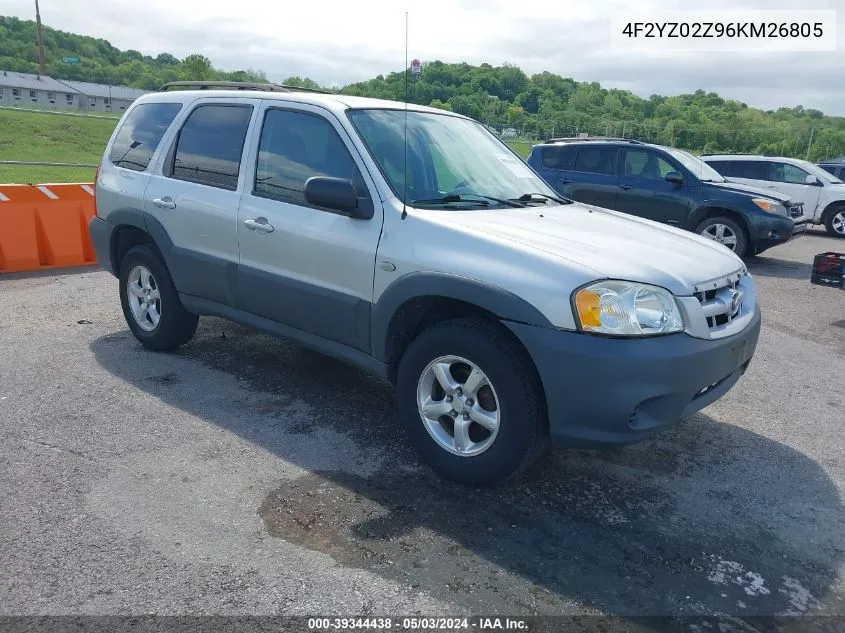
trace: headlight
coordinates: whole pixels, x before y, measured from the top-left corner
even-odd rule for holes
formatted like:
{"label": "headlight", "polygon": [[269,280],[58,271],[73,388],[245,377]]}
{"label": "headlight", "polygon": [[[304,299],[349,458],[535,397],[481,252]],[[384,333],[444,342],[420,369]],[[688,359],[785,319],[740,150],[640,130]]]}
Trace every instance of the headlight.
{"label": "headlight", "polygon": [[781,215],[787,215],[786,209],[783,205],[768,199],[755,198],[751,201],[761,209],[766,212]]}
{"label": "headlight", "polygon": [[684,327],[683,320],[673,295],[663,288],[634,282],[607,280],[594,283],[577,291],[574,296],[575,313],[583,331],[620,336],[633,336],[663,334],[682,331]]}

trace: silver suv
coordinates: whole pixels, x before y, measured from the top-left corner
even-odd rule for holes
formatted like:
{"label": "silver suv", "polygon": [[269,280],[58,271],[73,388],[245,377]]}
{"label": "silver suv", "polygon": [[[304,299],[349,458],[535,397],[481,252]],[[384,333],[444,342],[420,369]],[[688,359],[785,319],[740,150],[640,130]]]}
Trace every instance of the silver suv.
{"label": "silver suv", "polygon": [[204,85],[201,90],[165,90],[139,98],[126,112],[107,146],[96,181],[97,214],[89,228],[100,262],[119,278],[120,300],[129,329],[149,350],[171,350],[191,340],[200,314],[223,317],[290,339],[373,372],[395,384],[401,424],[425,461],[450,478],[467,483],[496,483],[526,468],[551,441],[582,447],[626,444],[645,439],[723,396],[747,370],[761,329],[754,284],[742,261],[724,246],[677,228],[560,198],[531,168],[478,122],[453,113],[394,102],[259,86],[239,91]]}

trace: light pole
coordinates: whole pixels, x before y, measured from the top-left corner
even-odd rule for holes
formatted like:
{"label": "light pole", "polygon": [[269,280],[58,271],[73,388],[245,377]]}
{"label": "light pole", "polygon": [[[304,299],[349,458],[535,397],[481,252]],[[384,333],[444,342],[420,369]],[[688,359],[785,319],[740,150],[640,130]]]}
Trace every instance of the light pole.
{"label": "light pole", "polygon": [[45,57],[43,43],[43,33],[38,0],[35,0],[37,29],[37,38],[39,50],[39,73],[42,77],[46,75],[46,70]]}

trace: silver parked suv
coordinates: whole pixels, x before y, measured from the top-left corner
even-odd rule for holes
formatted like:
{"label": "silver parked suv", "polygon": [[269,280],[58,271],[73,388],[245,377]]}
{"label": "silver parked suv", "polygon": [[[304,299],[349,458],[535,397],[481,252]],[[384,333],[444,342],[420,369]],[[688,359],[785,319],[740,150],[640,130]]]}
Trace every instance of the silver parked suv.
{"label": "silver parked suv", "polygon": [[573,446],[621,445],[644,439],[722,397],[747,370],[761,329],[754,284],[742,261],[725,247],[684,230],[560,198],[509,148],[477,122],[449,112],[392,102],[274,87],[201,85],[201,90],[164,90],[141,97],[128,109],[107,146],[96,180],[97,214],[89,226],[99,261],[120,279],[120,299],[128,326],[145,348],[169,351],[191,340],[200,314],[221,316],[295,341],[369,370],[395,384],[401,424],[424,459],[447,477],[470,483],[496,483],[527,467],[551,440]]}

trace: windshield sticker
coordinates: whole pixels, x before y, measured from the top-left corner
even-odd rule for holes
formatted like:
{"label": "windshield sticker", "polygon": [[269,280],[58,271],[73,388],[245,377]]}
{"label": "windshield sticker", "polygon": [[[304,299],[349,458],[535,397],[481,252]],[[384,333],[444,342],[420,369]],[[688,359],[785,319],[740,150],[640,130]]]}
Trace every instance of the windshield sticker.
{"label": "windshield sticker", "polygon": [[501,162],[517,177],[530,179],[533,175],[531,171],[522,163],[514,157],[506,154],[497,154],[496,156],[500,162]]}

